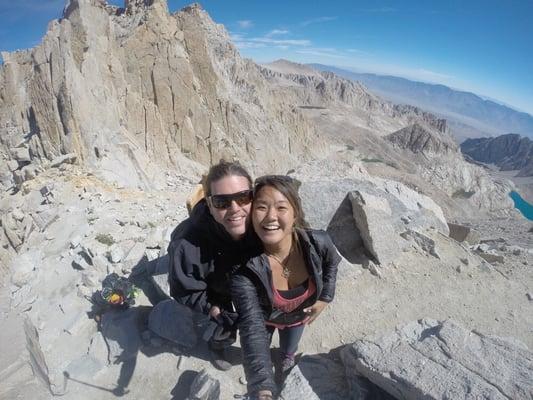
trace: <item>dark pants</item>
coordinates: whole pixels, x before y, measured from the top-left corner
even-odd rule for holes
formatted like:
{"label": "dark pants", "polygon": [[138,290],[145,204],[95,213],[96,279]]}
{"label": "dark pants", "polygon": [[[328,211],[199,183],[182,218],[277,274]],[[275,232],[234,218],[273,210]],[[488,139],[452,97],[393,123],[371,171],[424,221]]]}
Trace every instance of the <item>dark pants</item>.
{"label": "dark pants", "polygon": [[[303,334],[305,326],[304,324],[293,327],[281,329],[278,329],[278,333],[280,342],[280,348],[282,359],[286,356],[293,357],[297,351],[299,342]],[[271,341],[274,331],[277,328],[271,326],[267,326],[267,331],[270,337],[270,341]]]}

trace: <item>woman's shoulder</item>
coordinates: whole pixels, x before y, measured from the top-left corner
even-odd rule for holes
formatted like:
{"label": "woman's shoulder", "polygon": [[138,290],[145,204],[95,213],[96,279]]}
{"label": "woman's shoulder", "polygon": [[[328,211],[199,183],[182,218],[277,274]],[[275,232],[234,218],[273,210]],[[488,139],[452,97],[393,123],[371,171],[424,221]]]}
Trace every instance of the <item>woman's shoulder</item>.
{"label": "woman's shoulder", "polygon": [[304,229],[299,229],[298,231],[300,238],[309,241],[313,244],[320,247],[321,246],[329,245],[331,239],[328,233],[324,230],[320,229],[315,229],[308,228]]}

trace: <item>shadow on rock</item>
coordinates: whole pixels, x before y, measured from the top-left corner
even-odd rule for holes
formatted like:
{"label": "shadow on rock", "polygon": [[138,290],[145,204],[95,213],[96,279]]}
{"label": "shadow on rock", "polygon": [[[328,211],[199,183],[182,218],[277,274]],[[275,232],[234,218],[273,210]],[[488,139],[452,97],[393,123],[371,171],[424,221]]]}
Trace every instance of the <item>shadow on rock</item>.
{"label": "shadow on rock", "polygon": [[191,386],[195,379],[198,375],[198,372],[191,370],[187,370],[182,373],[179,378],[177,383],[171,392],[171,400],[187,400]]}
{"label": "shadow on rock", "polygon": [[356,224],[353,213],[352,206],[350,199],[346,196],[341,203],[333,216],[326,229],[331,238],[341,255],[348,261],[353,264],[362,264],[368,257],[366,253],[363,241],[359,229]]}
{"label": "shadow on rock", "polygon": [[162,256],[150,261],[144,256],[137,265],[133,268],[129,277],[129,281],[142,290],[152,305],[155,305],[162,301],[166,300],[170,298],[170,293],[168,281],[169,261],[168,253]]}
{"label": "shadow on rock", "polygon": [[304,356],[300,359],[297,365],[290,373],[283,386],[281,394],[282,398],[286,399],[299,398],[327,400],[349,399],[352,400],[394,400],[394,398],[377,386],[362,376],[353,376],[352,372],[348,378],[346,369],[339,356],[340,347],[327,353]]}

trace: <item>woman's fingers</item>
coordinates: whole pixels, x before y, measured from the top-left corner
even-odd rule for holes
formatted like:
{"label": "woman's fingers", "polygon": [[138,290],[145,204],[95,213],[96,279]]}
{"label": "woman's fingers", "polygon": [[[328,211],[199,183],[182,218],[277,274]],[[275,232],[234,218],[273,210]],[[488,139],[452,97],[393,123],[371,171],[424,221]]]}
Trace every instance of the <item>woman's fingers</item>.
{"label": "woman's fingers", "polygon": [[303,310],[305,314],[306,313],[311,317],[307,320],[307,324],[311,324],[314,321],[327,305],[328,304],[322,301],[317,301],[314,305]]}

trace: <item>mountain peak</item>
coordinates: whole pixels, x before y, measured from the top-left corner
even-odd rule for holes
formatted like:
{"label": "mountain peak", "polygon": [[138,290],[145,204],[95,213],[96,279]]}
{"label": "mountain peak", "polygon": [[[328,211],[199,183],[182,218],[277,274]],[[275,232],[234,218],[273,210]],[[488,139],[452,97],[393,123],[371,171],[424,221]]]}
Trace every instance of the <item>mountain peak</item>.
{"label": "mountain peak", "polygon": [[270,63],[262,64],[265,68],[284,74],[295,74],[302,75],[319,76],[320,74],[318,71],[306,65],[294,62],[284,59],[279,59]]}

